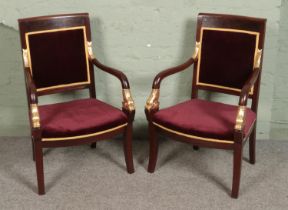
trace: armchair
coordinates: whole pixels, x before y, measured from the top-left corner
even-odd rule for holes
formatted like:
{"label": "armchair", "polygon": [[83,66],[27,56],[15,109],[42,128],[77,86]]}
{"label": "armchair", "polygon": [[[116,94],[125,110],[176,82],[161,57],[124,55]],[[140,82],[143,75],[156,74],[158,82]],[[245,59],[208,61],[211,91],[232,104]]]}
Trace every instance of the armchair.
{"label": "armchair", "polygon": [[[176,140],[187,142],[193,144],[194,149],[201,147],[208,147],[222,149],[233,150],[233,179],[231,196],[237,199],[239,191],[242,157],[243,147],[249,138],[249,147],[250,163],[255,164],[255,152],[256,122],[261,74],[266,20],[264,19],[230,15],[200,13],[198,16],[197,25],[196,44],[194,54],[183,64],[160,72],[155,78],[152,85],[152,91],[148,99],[145,107],[145,111],[149,125],[149,134],[150,150],[148,172],[153,173],[156,167],[158,148],[157,134],[161,132],[171,137]],[[191,100],[166,108],[159,110],[160,82],[168,76],[185,70],[194,63]],[[238,106],[204,100],[198,98],[198,90],[204,90],[217,92],[239,96],[239,101]],[[251,107],[246,106],[248,98],[252,100]]]}
{"label": "armchair", "polygon": [[[43,148],[68,146],[84,144],[91,144],[92,149],[96,147],[96,141],[114,137],[115,135],[124,134],[124,154],[128,173],[133,173],[134,171],[132,152],[132,123],[134,119],[135,111],[135,106],[130,91],[129,83],[127,77],[120,71],[106,66],[98,61],[93,54],[92,47],[90,25],[89,17],[87,13],[79,13],[77,14],[72,14],[45,16],[19,19],[19,25],[24,67],[31,133],[33,157],[36,163],[36,167],[38,186],[38,192],[40,195],[45,194],[43,163]],[[116,108],[97,99],[94,81],[94,66],[118,78],[121,82],[123,95],[122,110]],[[45,95],[88,88],[90,97],[85,99],[81,99],[65,102],[46,105],[38,105],[38,97]]]}

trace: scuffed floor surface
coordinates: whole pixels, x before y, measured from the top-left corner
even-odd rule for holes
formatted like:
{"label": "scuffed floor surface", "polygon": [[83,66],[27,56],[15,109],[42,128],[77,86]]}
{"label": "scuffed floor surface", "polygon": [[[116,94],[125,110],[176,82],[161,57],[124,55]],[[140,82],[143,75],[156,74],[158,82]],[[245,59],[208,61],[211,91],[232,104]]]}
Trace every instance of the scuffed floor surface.
{"label": "scuffed floor surface", "polygon": [[161,141],[159,147],[159,157],[155,174],[146,173],[148,157],[148,141],[134,141],[134,161],[136,173],[130,175],[126,173],[122,148],[122,142],[120,138],[108,141],[99,142],[94,150],[87,145],[83,146],[51,149],[45,149],[44,165],[45,173],[46,195],[42,196],[37,195],[35,164],[32,160],[30,139],[26,138],[7,138],[1,137],[0,142],[0,209],[121,209],[125,210],[148,209],[241,209],[288,209],[288,141],[257,141],[257,160],[256,165],[249,164],[247,160],[248,144],[245,148],[240,190],[240,195],[237,200],[229,198],[232,180],[232,153],[228,151],[202,148],[198,151],[194,151],[191,145],[177,142],[166,139]]}

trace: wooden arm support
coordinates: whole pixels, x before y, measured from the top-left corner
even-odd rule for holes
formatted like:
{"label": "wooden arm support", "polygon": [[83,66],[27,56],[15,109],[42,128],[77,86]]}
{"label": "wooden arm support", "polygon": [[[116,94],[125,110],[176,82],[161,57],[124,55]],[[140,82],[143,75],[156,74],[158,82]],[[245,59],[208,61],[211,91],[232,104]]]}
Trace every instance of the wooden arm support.
{"label": "wooden arm support", "polygon": [[253,73],[251,74],[246,82],[243,87],[240,94],[239,101],[239,105],[245,106],[247,105],[247,101],[249,97],[249,93],[257,80],[260,72],[260,70],[259,68],[255,68],[253,71]]}
{"label": "wooden arm support", "polygon": [[25,75],[27,90],[28,95],[29,103],[33,103],[37,104],[38,102],[37,91],[36,86],[32,77],[31,73],[30,68],[26,67],[25,70]]}
{"label": "wooden arm support", "polygon": [[38,100],[36,87],[31,74],[30,69],[29,67],[25,67],[25,75],[27,90],[28,99],[29,105],[29,109],[31,124],[33,129],[37,129],[40,128],[40,119],[38,107]]}
{"label": "wooden arm support", "polygon": [[252,88],[257,80],[258,79],[261,68],[262,53],[262,49],[257,49],[257,50],[254,57],[254,62],[253,71],[244,85],[241,91],[239,99],[239,106],[234,129],[235,129],[235,134],[237,133],[241,135],[245,126],[245,113],[248,97],[249,99],[249,94]]}
{"label": "wooden arm support", "polygon": [[255,68],[245,84],[242,89],[240,94],[239,101],[239,106],[237,115],[236,120],[235,127],[234,127],[236,131],[240,131],[242,132],[245,126],[245,113],[248,97],[249,99],[249,94],[251,90],[258,78],[260,71],[260,69],[259,68]]}
{"label": "wooden arm support", "polygon": [[116,69],[114,69],[104,65],[98,61],[95,57],[90,56],[90,62],[92,62],[95,66],[104,71],[116,77],[120,80],[122,87],[123,100],[122,105],[122,109],[128,112],[135,112],[135,106],[130,90],[130,88],[128,80],[125,74],[122,72]]}

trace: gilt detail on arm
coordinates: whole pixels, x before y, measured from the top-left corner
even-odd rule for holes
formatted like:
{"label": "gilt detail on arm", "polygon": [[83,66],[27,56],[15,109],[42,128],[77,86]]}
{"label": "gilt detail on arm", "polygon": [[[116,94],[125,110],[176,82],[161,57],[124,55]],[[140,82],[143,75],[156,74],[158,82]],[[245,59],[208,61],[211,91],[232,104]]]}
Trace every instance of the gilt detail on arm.
{"label": "gilt detail on arm", "polygon": [[242,131],[245,125],[245,116],[246,106],[239,106],[238,109],[238,111],[236,119],[235,130]]}
{"label": "gilt detail on arm", "polygon": [[123,109],[130,111],[130,112],[135,110],[135,104],[131,94],[130,89],[122,89],[123,97],[123,101],[122,103]]}
{"label": "gilt detail on arm", "polygon": [[32,127],[35,128],[40,128],[40,118],[39,114],[38,105],[36,104],[32,104],[30,105],[31,107],[30,106],[31,111],[31,115]]}
{"label": "gilt detail on arm", "polygon": [[149,111],[153,109],[154,110],[158,110],[159,108],[159,100],[160,90],[158,89],[152,89],[152,91],[148,99],[147,99],[145,108]]}

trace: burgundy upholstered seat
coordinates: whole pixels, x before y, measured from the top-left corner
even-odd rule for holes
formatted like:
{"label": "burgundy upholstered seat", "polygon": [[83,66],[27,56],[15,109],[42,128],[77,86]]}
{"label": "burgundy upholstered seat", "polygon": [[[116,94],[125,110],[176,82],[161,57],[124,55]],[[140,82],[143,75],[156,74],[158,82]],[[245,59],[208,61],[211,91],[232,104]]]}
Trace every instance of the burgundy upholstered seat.
{"label": "burgundy upholstered seat", "polygon": [[68,102],[46,105],[39,106],[40,117],[42,129],[42,134],[43,138],[60,137],[66,137],[82,135],[89,134],[101,131],[112,128],[127,123],[127,116],[120,110],[110,105],[95,99],[88,98],[90,99],[82,99]]}
{"label": "burgundy upholstered seat", "polygon": [[[233,141],[234,128],[235,124],[238,107],[231,105],[203,100],[195,99],[190,100],[168,108],[163,109],[157,112],[153,117],[153,122],[154,122],[170,129],[187,134],[203,137],[227,140]],[[255,113],[251,109],[247,108],[246,113],[246,118],[245,135],[247,135],[252,125],[256,118]]]}

